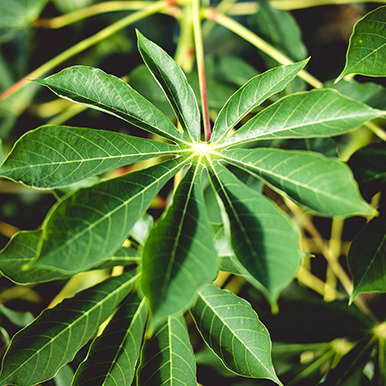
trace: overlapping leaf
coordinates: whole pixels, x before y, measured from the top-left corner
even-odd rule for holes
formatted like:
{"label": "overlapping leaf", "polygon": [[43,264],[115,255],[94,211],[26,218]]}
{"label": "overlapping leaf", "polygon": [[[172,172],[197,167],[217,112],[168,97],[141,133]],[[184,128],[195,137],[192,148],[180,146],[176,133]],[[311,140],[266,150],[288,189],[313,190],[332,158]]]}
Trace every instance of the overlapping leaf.
{"label": "overlapping leaf", "polygon": [[58,73],[41,80],[36,80],[37,83],[47,86],[55,93],[61,97],[92,108],[103,111],[123,119],[128,122],[143,129],[169,139],[178,143],[182,141],[183,136],[166,116],[146,99],[117,77],[107,74],[99,69],[82,66],[75,66],[63,70]]}
{"label": "overlapping leaf", "polygon": [[339,76],[336,81],[338,81],[348,74],[358,74],[372,76],[386,76],[386,6],[382,6],[366,15],[355,24],[353,32],[350,38],[345,67]]}
{"label": "overlapping leaf", "polygon": [[217,192],[222,200],[230,221],[231,240],[233,250],[240,262],[249,273],[261,283],[265,290],[265,294],[271,303],[275,303],[283,286],[289,282],[294,276],[299,263],[298,242],[298,234],[287,216],[276,208],[274,204],[262,195],[249,188],[235,177],[225,168],[217,164],[212,175],[213,182]]}
{"label": "overlapping leaf", "polygon": [[138,359],[145,326],[147,314],[147,309],[144,298],[142,300],[135,294],[134,294],[122,304],[111,321],[102,333],[92,344],[86,361],[82,363],[76,372],[72,386],[83,386],[88,385],[93,386],[97,384],[108,386],[111,385],[130,386],[133,380],[135,367]]}
{"label": "overlapping leaf", "polygon": [[217,145],[232,145],[253,140],[287,138],[300,138],[327,137],[339,135],[348,132],[357,128],[367,121],[382,116],[380,111],[373,109],[358,101],[350,99],[331,89],[316,89],[309,92],[304,92],[288,96],[281,99],[261,112],[251,119],[232,135],[221,139]]}
{"label": "overlapping leaf", "polygon": [[143,214],[153,198],[167,181],[181,169],[186,161],[182,158],[167,161],[143,171],[134,172],[93,186],[76,192],[56,205],[48,216],[43,228],[44,232],[39,259],[35,265],[42,267],[47,267],[65,273],[74,274],[99,265],[119,248],[127,237],[131,228]]}
{"label": "overlapping leaf", "polygon": [[195,165],[188,170],[185,177],[180,184],[174,196],[174,200],[166,215],[151,232],[144,249],[142,259],[143,264],[141,281],[143,292],[149,299],[154,324],[170,315],[185,309],[190,303],[198,287],[206,282],[215,278],[217,263],[217,254],[213,245],[211,228],[207,218],[201,185],[202,166]]}
{"label": "overlapping leaf", "polygon": [[283,89],[304,67],[308,60],[305,60],[298,63],[286,65],[271,69],[264,73],[256,76],[249,81],[231,96],[217,117],[213,130],[211,141],[212,143],[223,142],[231,129],[244,117],[268,98]]}
{"label": "overlapping leaf", "polygon": [[20,181],[27,185],[42,188],[54,188],[68,185],[111,169],[154,157],[178,153],[178,147],[164,143],[108,131],[62,126],[44,126],[28,132],[17,141],[14,148],[0,169],[0,176],[10,178],[16,181]]}
{"label": "overlapping leaf", "polygon": [[169,316],[166,322],[162,324],[152,337],[147,341],[143,350],[140,367],[138,371],[138,386],[157,386],[162,385],[169,386],[176,385],[197,386],[196,369],[194,356],[185,322],[183,316]]}
{"label": "overlapping leaf", "polygon": [[197,101],[194,93],[191,87],[187,81],[185,75],[181,69],[165,51],[149,40],[145,38],[142,34],[137,31],[138,47],[141,55],[145,63],[163,90],[173,109],[184,132],[182,134],[184,141],[192,143],[200,141],[201,133],[201,121]]}
{"label": "overlapping leaf", "polygon": [[93,336],[99,326],[114,310],[123,299],[132,289],[136,283],[138,277],[129,272],[117,277],[113,277],[98,285],[79,293],[73,298],[65,300],[52,309],[46,310],[31,324],[14,336],[9,349],[3,361],[2,372],[0,376],[0,385],[4,386],[11,384],[22,386],[31,386],[52,378],[60,368],[73,359],[78,350]]}
{"label": "overlapping leaf", "polygon": [[356,183],[349,168],[336,158],[327,158],[318,153],[301,151],[261,148],[255,149],[238,149],[225,151],[221,153],[227,161],[235,164],[261,178],[275,189],[315,212],[325,216],[348,216],[361,213],[370,215],[373,211],[370,207],[361,197]]}
{"label": "overlapping leaf", "polygon": [[227,367],[236,373],[244,377],[267,378],[280,385],[282,384],[275,374],[271,359],[271,343],[268,332],[248,302],[228,291],[219,289],[214,283],[202,287],[198,292],[197,302],[191,310],[192,314],[198,329],[206,342],[221,359]]}

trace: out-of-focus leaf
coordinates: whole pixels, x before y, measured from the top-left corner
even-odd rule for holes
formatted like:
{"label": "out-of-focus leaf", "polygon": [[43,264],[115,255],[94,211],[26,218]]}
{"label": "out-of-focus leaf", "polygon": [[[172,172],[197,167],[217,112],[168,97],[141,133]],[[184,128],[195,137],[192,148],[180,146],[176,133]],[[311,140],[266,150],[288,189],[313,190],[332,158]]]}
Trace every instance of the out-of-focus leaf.
{"label": "out-of-focus leaf", "polygon": [[348,216],[360,213],[370,214],[374,211],[361,197],[357,186],[350,170],[345,164],[334,158],[327,158],[318,153],[266,148],[258,148],[254,149],[237,149],[220,152],[227,161],[239,166],[267,182],[273,189],[277,190],[302,205],[323,216]]}
{"label": "out-of-focus leaf", "polygon": [[74,373],[72,369],[69,365],[66,365],[60,369],[53,379],[55,386],[71,386]]}
{"label": "out-of-focus leaf", "polygon": [[304,150],[316,152],[320,153],[328,157],[334,157],[339,158],[339,155],[336,142],[331,138],[308,138],[304,139],[296,139],[284,141],[284,144],[280,147],[289,150]]}
{"label": "out-of-focus leaf", "polygon": [[67,299],[60,303],[54,308],[46,310],[31,324],[14,336],[4,359],[0,381],[1,385],[15,384],[21,386],[31,386],[52,378],[60,368],[73,359],[78,350],[93,336],[99,326],[114,310],[123,299],[132,289],[139,278],[131,273],[125,273],[120,276],[111,278],[91,288],[76,294],[74,298]]}
{"label": "out-of-focus leaf", "polygon": [[381,112],[342,95],[334,89],[316,89],[309,92],[304,92],[290,95],[281,99],[264,110],[251,119],[232,135],[221,138],[217,145],[234,145],[243,142],[265,139],[329,137],[339,135],[353,130],[368,121],[382,116]]}
{"label": "out-of-focus leaf", "polygon": [[20,327],[24,327],[33,321],[34,317],[33,316],[30,312],[27,312],[15,311],[9,308],[8,308],[1,304],[0,307],[0,314],[1,314],[7,318],[13,325]]}
{"label": "out-of-focus leaf", "polygon": [[196,373],[196,368],[194,356],[185,322],[183,316],[169,316],[166,322],[160,326],[151,338],[146,343],[143,349],[141,363],[138,372],[138,378],[137,382],[138,386],[182,385],[193,386],[197,386]]}
{"label": "out-of-focus leaf", "polygon": [[143,246],[144,245],[149,234],[154,225],[154,218],[150,215],[146,213],[134,224],[134,225],[130,232],[130,236],[134,238],[139,244]]}
{"label": "out-of-focus leaf", "polygon": [[386,76],[386,68],[385,64],[386,60],[386,6],[382,6],[364,16],[364,17],[355,24],[353,32],[351,36],[347,53],[346,62],[344,69],[335,82],[350,74],[358,74],[370,76]]}
{"label": "out-of-focus leaf", "polygon": [[80,9],[88,6],[92,4],[94,0],[53,0],[54,4],[63,14],[73,12]]}
{"label": "out-of-focus leaf", "polygon": [[202,169],[201,165],[195,165],[187,171],[174,196],[173,202],[164,218],[156,224],[149,236],[143,252],[142,261],[142,276],[141,281],[143,293],[148,297],[152,314],[152,321],[155,325],[169,315],[185,310],[190,304],[197,289],[203,284],[215,278],[217,263],[217,254],[213,245],[211,228],[205,210],[205,206],[202,191],[200,186]]}
{"label": "out-of-focus leaf", "polygon": [[206,345],[197,353],[196,353],[195,357],[197,365],[208,366],[213,368],[220,374],[224,377],[236,377],[235,373],[227,369],[224,364],[218,356]]}
{"label": "out-of-focus leaf", "polygon": [[76,372],[72,386],[80,386],[102,384],[106,386],[111,385],[130,386],[133,380],[135,368],[139,354],[145,326],[147,314],[147,308],[144,299],[140,299],[137,294],[134,294],[122,304],[111,321],[100,336],[93,342],[86,360],[82,363]]}
{"label": "out-of-focus leaf", "polygon": [[358,294],[362,292],[386,292],[386,217],[382,215],[371,220],[362,230],[353,241],[351,245],[347,256],[347,260],[353,279],[353,291],[351,295],[351,300]]}
{"label": "out-of-focus leaf", "polygon": [[61,126],[43,126],[35,130],[28,132],[17,141],[13,149],[0,169],[0,176],[23,182],[26,185],[41,188],[55,188],[68,185],[89,177],[99,174],[111,169],[159,156],[174,154],[178,151],[179,147],[156,141],[126,135],[109,131]]}
{"label": "out-of-focus leaf", "polygon": [[275,373],[271,360],[271,343],[268,332],[248,302],[228,291],[219,289],[215,284],[208,284],[199,289],[196,303],[191,311],[197,327],[205,341],[224,363],[227,368],[244,377],[263,378],[270,379],[278,385],[282,385]]}

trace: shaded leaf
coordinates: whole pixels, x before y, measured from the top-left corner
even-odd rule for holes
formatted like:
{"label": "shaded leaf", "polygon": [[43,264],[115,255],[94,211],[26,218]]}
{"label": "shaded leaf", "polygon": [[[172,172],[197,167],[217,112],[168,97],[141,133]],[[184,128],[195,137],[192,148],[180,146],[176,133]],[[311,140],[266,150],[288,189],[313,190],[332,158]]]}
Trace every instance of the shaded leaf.
{"label": "shaded leaf", "polygon": [[196,375],[196,366],[193,351],[189,341],[189,337],[183,316],[169,316],[166,321],[154,334],[146,343],[143,349],[140,367],[138,371],[138,386],[156,386],[163,385],[168,386],[180,384],[180,385],[193,386],[197,386]]}
{"label": "shaded leaf", "polygon": [[121,305],[111,321],[100,336],[94,340],[90,348],[87,358],[79,367],[75,375],[72,386],[91,385],[102,384],[106,386],[111,385],[130,386],[133,380],[135,368],[139,354],[145,326],[147,314],[147,308],[144,300],[140,299],[137,294],[134,294]]}
{"label": "shaded leaf", "polygon": [[199,288],[197,301],[191,311],[197,327],[205,341],[222,360],[227,368],[244,377],[263,378],[269,379],[276,383],[282,385],[275,373],[271,360],[271,343],[268,332],[248,302],[226,290],[221,290],[214,284],[209,284]]}
{"label": "shaded leaf", "polygon": [[18,327],[24,327],[33,321],[34,318],[31,312],[28,312],[16,311],[6,307],[2,304],[0,304],[0,314],[4,316],[6,318],[14,325]]}
{"label": "shaded leaf", "polygon": [[145,63],[163,90],[173,109],[184,131],[183,136],[184,141],[189,142],[196,142],[200,141],[201,133],[201,124],[200,115],[196,98],[194,93],[191,87],[188,83],[182,70],[166,52],[154,43],[147,39],[137,30],[138,47],[141,55]]}
{"label": "shaded leaf", "polygon": [[116,251],[122,244],[127,237],[131,228],[144,213],[153,198],[165,183],[181,169],[186,161],[182,158],[167,161],[142,171],[134,172],[93,186],[76,192],[53,207],[44,224],[41,251],[36,266],[49,268],[65,273],[74,274],[99,265]]}
{"label": "shaded leaf", "polygon": [[0,176],[10,178],[15,181],[20,181],[27,185],[42,188],[55,188],[71,184],[84,179],[104,172],[111,169],[159,156],[178,153],[179,147],[164,143],[108,131],[62,126],[43,126],[35,130],[28,132],[19,139],[4,163],[0,168]]}
{"label": "shaded leaf", "polygon": [[327,137],[340,135],[353,130],[370,120],[382,116],[381,112],[371,108],[360,102],[344,96],[335,90],[329,89],[316,89],[309,92],[304,92],[284,97],[261,112],[251,119],[231,136],[222,138],[218,145],[234,145],[243,142],[266,139]]}
{"label": "shaded leaf", "polygon": [[326,158],[322,154],[310,152],[267,148],[257,148],[255,149],[237,149],[220,152],[226,160],[261,178],[274,189],[279,191],[298,203],[323,216],[349,216],[360,213],[367,214],[372,214],[373,210],[361,197],[357,186],[350,170],[346,165],[335,158]]}
{"label": "shaded leaf", "polygon": [[349,74],[358,74],[370,76],[386,76],[386,68],[385,64],[386,60],[386,6],[382,6],[364,16],[364,17],[355,24],[353,32],[350,38],[345,67],[337,79],[336,82]]}
{"label": "shaded leaf", "polygon": [[211,143],[216,144],[217,142],[222,143],[226,142],[229,131],[244,117],[268,98],[283,89],[304,67],[308,60],[303,61],[295,64],[281,66],[270,70],[251,79],[232,95],[220,112],[214,124]]}
{"label": "shaded leaf", "polygon": [[74,373],[72,369],[69,365],[66,365],[60,369],[53,379],[55,386],[71,386]]}
{"label": "shaded leaf", "polygon": [[64,300],[54,308],[46,310],[31,324],[14,336],[11,345],[4,358],[0,382],[2,386],[13,384],[20,386],[31,386],[52,378],[60,368],[73,359],[78,350],[87,343],[102,322],[108,317],[127,294],[132,290],[138,278],[131,273],[125,273],[120,276],[111,278],[91,288],[76,294],[74,298]]}
{"label": "shaded leaf", "polygon": [[99,110],[116,116],[134,125],[150,132],[180,143],[182,140],[182,135],[166,116],[146,99],[120,79],[112,75],[109,75],[99,69],[82,66],[75,66],[63,70],[58,73],[41,80],[34,81],[48,87],[56,94],[61,97],[97,110]]}
{"label": "shaded leaf", "polygon": [[202,167],[198,164],[188,170],[175,193],[173,202],[164,218],[158,222],[150,234],[144,249],[142,259],[142,275],[141,279],[142,289],[149,301],[153,319],[152,320],[155,325],[167,316],[186,309],[191,302],[196,290],[203,284],[215,278],[217,262],[217,254],[213,245],[211,228],[205,210],[205,205],[200,184],[201,180]]}

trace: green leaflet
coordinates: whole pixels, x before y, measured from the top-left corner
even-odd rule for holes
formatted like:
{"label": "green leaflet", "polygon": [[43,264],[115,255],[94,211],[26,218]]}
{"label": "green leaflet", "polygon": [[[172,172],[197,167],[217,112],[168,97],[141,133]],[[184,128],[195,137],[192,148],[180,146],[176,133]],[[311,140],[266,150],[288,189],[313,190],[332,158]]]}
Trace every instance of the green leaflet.
{"label": "green leaflet", "polygon": [[324,216],[351,216],[357,214],[372,214],[373,210],[360,196],[359,190],[350,170],[346,165],[335,158],[326,158],[321,154],[312,152],[266,148],[258,148],[254,149],[237,149],[220,152],[227,161],[239,166],[256,176],[262,178],[274,189],[279,191],[312,211]]}
{"label": "green leaflet", "polygon": [[304,68],[309,59],[294,64],[281,66],[267,71],[254,77],[245,84],[231,96],[220,112],[215,122],[211,139],[211,143],[216,144],[217,142],[222,143],[226,140],[226,136],[233,127],[244,117],[268,98],[273,95],[284,89],[285,86]]}
{"label": "green leaflet", "polygon": [[231,239],[233,251],[244,268],[256,279],[260,282],[266,296],[273,306],[277,300],[281,289],[292,280],[298,267],[300,257],[298,251],[298,234],[289,218],[264,196],[249,188],[235,177],[225,168],[215,161],[214,170],[210,171],[214,186],[223,203],[229,218]]}
{"label": "green leaflet", "polygon": [[140,367],[139,366],[137,386],[167,386],[178,385],[197,386],[196,373],[196,368],[193,350],[190,344],[188,333],[183,316],[169,316],[166,321],[161,325],[150,339],[146,343],[143,349]]}
{"label": "green leaflet", "polygon": [[135,372],[134,372],[141,346],[147,315],[147,308],[144,299],[140,299],[137,294],[134,294],[121,305],[111,321],[100,336],[93,341],[87,359],[79,367],[75,375],[72,386],[83,386],[87,385],[94,386],[98,384],[106,386],[130,386],[133,380]]}
{"label": "green leaflet", "polygon": [[211,228],[206,213],[201,184],[202,166],[198,163],[190,168],[181,182],[174,196],[173,202],[164,218],[160,220],[150,234],[145,245],[142,258],[142,272],[141,283],[143,292],[149,300],[153,325],[157,325],[159,321],[164,320],[167,316],[184,310],[189,306],[196,291],[201,285],[215,278],[217,265],[217,253],[213,245]]}
{"label": "green leaflet", "polygon": [[62,126],[43,126],[35,130],[29,131],[18,140],[6,160],[0,168],[0,176],[22,182],[27,185],[42,188],[54,188],[61,187],[104,172],[111,169],[155,157],[178,153],[179,147],[164,143],[108,131]]}
{"label": "green leaflet", "polygon": [[182,137],[185,142],[192,143],[199,142],[201,135],[201,121],[197,101],[194,93],[191,87],[188,83],[185,75],[181,69],[167,53],[154,43],[147,39],[137,30],[138,49],[145,63],[163,90],[177,117],[184,131]]}
{"label": "green leaflet", "polygon": [[43,228],[43,236],[39,258],[35,265],[69,274],[74,274],[99,265],[119,248],[127,237],[131,228],[143,214],[154,197],[165,183],[179,171],[187,161],[181,157],[167,161],[142,171],[133,172],[117,178],[100,183],[89,188],[79,190],[54,206],[47,218]]}
{"label": "green leaflet", "polygon": [[205,341],[222,360],[227,368],[244,377],[263,378],[270,379],[278,385],[282,385],[275,373],[271,359],[271,343],[268,332],[248,302],[226,290],[221,290],[214,284],[209,284],[199,288],[197,301],[191,311],[198,329]]}
{"label": "green leaflet", "polygon": [[243,142],[266,139],[327,137],[339,135],[354,130],[367,121],[382,116],[380,111],[373,109],[358,101],[353,100],[332,89],[316,89],[309,92],[304,92],[290,95],[281,99],[264,110],[251,119],[232,135],[222,138],[217,145],[234,145]]}
{"label": "green leaflet", "polygon": [[358,21],[354,27],[353,34],[351,35],[346,58],[346,63],[342,72],[339,76],[336,81],[337,82],[345,76],[349,74],[358,74],[370,76],[386,76],[386,68],[385,64],[386,60],[386,6],[382,6],[371,12],[365,15],[362,19]]}
{"label": "green leaflet", "polygon": [[86,106],[95,109],[108,113],[123,119],[128,122],[143,129],[169,139],[178,143],[182,142],[183,136],[165,115],[147,100],[119,78],[105,73],[99,69],[81,66],[75,66],[63,70],[58,73],[41,80],[34,81],[48,87],[56,94],[61,97]]}
{"label": "green leaflet", "polygon": [[5,386],[11,384],[21,386],[32,386],[49,379],[53,377],[57,371],[67,363],[72,360],[79,349],[86,344],[96,331],[99,326],[114,310],[123,299],[133,288],[139,276],[133,276],[132,271],[117,277],[113,277],[62,302],[52,309],[45,310],[34,322],[15,335],[3,361],[2,372],[0,378],[0,385]]}

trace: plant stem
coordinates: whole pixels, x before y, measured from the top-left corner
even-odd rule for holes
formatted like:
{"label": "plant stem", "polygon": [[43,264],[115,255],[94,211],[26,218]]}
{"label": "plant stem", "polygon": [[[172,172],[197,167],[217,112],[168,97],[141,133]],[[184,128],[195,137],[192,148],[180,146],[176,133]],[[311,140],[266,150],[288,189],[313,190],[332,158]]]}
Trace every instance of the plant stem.
{"label": "plant stem", "polygon": [[4,99],[20,89],[26,85],[30,79],[35,79],[40,77],[68,59],[85,50],[109,37],[115,33],[131,24],[160,11],[176,3],[172,0],[161,0],[137,12],[131,14],[105,28],[94,35],[80,42],[48,61],[6,90],[0,95],[0,100]]}
{"label": "plant stem", "polygon": [[193,0],[193,23],[195,46],[197,66],[200,87],[201,103],[202,107],[203,121],[205,137],[205,141],[209,142],[211,135],[211,131],[209,115],[209,111],[207,97],[207,93],[205,77],[205,72],[204,57],[202,35],[201,28],[200,5],[200,0]]}
{"label": "plant stem", "polygon": [[269,3],[273,7],[284,10],[292,10],[319,6],[326,5],[349,4],[356,3],[366,3],[368,2],[385,4],[386,0],[270,0]]}
{"label": "plant stem", "polygon": [[[286,56],[245,27],[231,18],[224,15],[213,9],[206,9],[201,12],[206,18],[214,21],[233,32],[252,44],[265,53],[277,61],[282,64],[292,64],[293,62]],[[299,77],[315,88],[323,88],[323,83],[304,70],[303,70],[298,73]]]}

